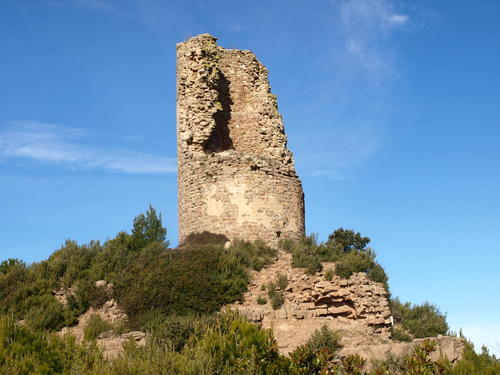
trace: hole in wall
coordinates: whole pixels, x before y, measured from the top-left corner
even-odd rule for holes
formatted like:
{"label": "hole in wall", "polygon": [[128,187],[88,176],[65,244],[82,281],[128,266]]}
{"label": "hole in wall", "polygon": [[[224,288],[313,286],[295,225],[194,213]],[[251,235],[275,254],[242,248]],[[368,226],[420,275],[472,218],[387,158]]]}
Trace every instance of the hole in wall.
{"label": "hole in wall", "polygon": [[233,103],[230,96],[230,81],[226,79],[223,73],[219,71],[219,78],[216,89],[218,93],[217,101],[218,101],[220,107],[213,116],[215,122],[215,126],[210,136],[204,146],[204,151],[207,153],[211,153],[220,152],[234,148],[228,125],[231,118],[231,106]]}

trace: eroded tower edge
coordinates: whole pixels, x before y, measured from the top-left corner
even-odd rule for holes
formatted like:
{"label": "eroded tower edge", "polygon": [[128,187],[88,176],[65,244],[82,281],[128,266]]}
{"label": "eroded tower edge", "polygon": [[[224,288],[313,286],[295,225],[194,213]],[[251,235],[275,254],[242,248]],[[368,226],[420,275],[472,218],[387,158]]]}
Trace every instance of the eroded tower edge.
{"label": "eroded tower edge", "polygon": [[304,195],[301,182],[296,173],[292,154],[288,148],[282,118],[278,111],[276,96],[271,93],[267,71],[252,52],[247,50],[225,49],[217,45],[216,38],[208,34],[201,34],[177,45],[177,120],[179,241],[183,241],[189,233],[207,231],[225,235],[230,239],[254,240],[260,238],[270,245],[276,245],[280,238],[301,238],[304,234]]}

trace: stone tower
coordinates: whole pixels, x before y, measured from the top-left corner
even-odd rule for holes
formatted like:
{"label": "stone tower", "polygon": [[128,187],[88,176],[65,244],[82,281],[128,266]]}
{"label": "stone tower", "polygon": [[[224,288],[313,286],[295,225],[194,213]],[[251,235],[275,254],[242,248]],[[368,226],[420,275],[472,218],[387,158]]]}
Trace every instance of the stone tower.
{"label": "stone tower", "polygon": [[266,69],[251,51],[226,49],[217,46],[215,37],[203,33],[177,45],[177,130],[178,166],[179,241],[183,241],[189,233],[207,231],[225,235],[231,239],[253,240],[259,238],[274,246],[280,238],[301,238],[304,234],[304,196],[301,183],[296,173],[291,152],[287,148],[282,118],[277,109],[277,97],[271,93]]}

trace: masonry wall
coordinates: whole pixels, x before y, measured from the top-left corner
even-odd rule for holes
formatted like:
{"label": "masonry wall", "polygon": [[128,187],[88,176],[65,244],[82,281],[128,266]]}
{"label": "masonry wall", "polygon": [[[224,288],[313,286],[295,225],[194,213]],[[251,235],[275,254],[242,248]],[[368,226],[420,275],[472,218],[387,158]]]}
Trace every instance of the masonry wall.
{"label": "masonry wall", "polygon": [[217,46],[215,38],[207,34],[202,34],[177,45],[177,115],[179,236],[180,242],[191,232],[208,231],[227,235],[231,239],[239,238],[251,240],[261,238],[273,246],[281,237],[299,238],[304,235],[304,196],[300,180],[296,174],[292,154],[286,147],[287,141],[281,116],[278,111],[276,97],[271,93],[266,69],[250,51],[224,49]]}

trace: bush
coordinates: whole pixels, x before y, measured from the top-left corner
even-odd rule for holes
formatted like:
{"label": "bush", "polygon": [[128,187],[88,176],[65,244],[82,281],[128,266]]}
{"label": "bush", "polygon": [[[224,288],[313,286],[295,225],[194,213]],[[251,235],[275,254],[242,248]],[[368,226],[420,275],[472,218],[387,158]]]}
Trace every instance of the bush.
{"label": "bush", "polygon": [[285,302],[285,298],[283,292],[281,291],[276,291],[270,295],[271,303],[272,308],[275,310],[279,309],[284,303]]}
{"label": "bush", "polygon": [[363,251],[371,240],[367,237],[362,237],[358,231],[357,233],[350,229],[339,228],[329,235],[327,243],[328,247],[338,247],[345,253],[353,251]]}
{"label": "bush", "polygon": [[97,339],[99,335],[103,333],[112,329],[112,325],[107,322],[103,321],[98,314],[92,314],[89,318],[88,322],[84,329],[84,340],[93,340]]}
{"label": "bush", "polygon": [[264,305],[267,304],[267,299],[265,297],[259,296],[257,299],[257,303],[260,305]]}
{"label": "bush", "polygon": [[229,241],[228,237],[222,234],[216,234],[208,231],[204,231],[199,233],[195,232],[190,233],[180,245],[179,243],[179,248],[191,248],[203,246],[223,246]]}
{"label": "bush", "polygon": [[189,341],[202,336],[214,321],[215,317],[208,315],[189,315],[185,316],[173,315],[165,315],[157,310],[153,310],[141,316],[141,328],[145,330],[153,339],[157,344],[167,346],[178,352],[182,350]]}
{"label": "bush", "polygon": [[114,294],[120,304],[126,311],[134,322],[141,313],[156,309],[166,315],[180,315],[216,312],[224,305],[240,299],[247,288],[249,280],[248,267],[256,267],[256,262],[260,265],[270,262],[276,251],[259,242],[253,243],[238,241],[228,249],[218,246],[205,246],[194,249],[187,248],[180,250],[165,250],[156,243],[150,245],[141,252],[138,257],[125,268],[115,282]]}
{"label": "bush", "polygon": [[500,374],[500,359],[496,358],[496,356],[490,354],[487,347],[483,346],[480,353],[476,352],[473,344],[469,341],[467,341],[465,347],[462,358],[452,369],[448,375],[496,375]]}
{"label": "bush", "polygon": [[322,270],[322,265],[318,256],[313,255],[309,254],[299,253],[294,253],[292,260],[292,266],[296,268],[305,268],[306,274],[312,275]]}
{"label": "bush", "polygon": [[16,324],[12,318],[0,317],[0,374],[24,375],[71,374],[91,375],[91,369],[102,361],[102,355],[96,346],[88,345],[77,345],[73,338],[62,339],[53,334],[49,335],[33,330],[29,327]]}
{"label": "bush", "polygon": [[138,318],[140,314],[155,309],[166,315],[172,314],[181,315],[192,313],[214,312],[223,305],[239,297],[246,286],[249,277],[237,264],[226,264],[227,268],[221,267],[223,262],[223,254],[221,249],[216,247],[207,247],[197,250],[167,250],[151,245],[148,252],[142,254],[123,271],[120,279],[115,284],[114,293],[119,303],[126,311],[132,320]]}
{"label": "bush", "polygon": [[366,360],[361,357],[360,355],[356,354],[350,354],[341,360],[343,370],[346,375],[362,375],[363,373],[363,369],[366,363]]}
{"label": "bush", "polygon": [[259,271],[265,266],[273,262],[277,255],[277,251],[274,249],[266,245],[263,241],[259,240],[253,242],[238,240],[234,241],[226,252],[227,256],[234,258],[234,260],[244,266],[254,270]]}
{"label": "bush", "polygon": [[332,354],[327,350],[323,350],[317,351],[306,345],[302,345],[290,354],[291,362],[290,366],[291,374],[311,375],[334,374],[331,370],[331,365],[330,364],[333,358]]}
{"label": "bush", "polygon": [[150,204],[146,214],[142,214],[142,213],[135,217],[133,224],[131,239],[131,250],[139,250],[153,243],[157,242],[163,245],[164,247],[168,247],[169,243],[166,239],[167,230],[163,227],[161,214],[157,215],[155,210]]}
{"label": "bush", "polygon": [[213,366],[208,373],[219,374],[271,374],[286,373],[287,361],[279,355],[278,347],[270,331],[262,329],[240,317],[237,313],[227,312],[220,316],[219,320],[212,329],[208,330],[198,343],[198,347],[212,358],[211,364]]}
{"label": "bush", "polygon": [[323,325],[320,329],[314,332],[309,340],[306,345],[314,351],[319,351],[325,349],[327,349],[331,354],[335,354],[341,348],[340,341],[340,335],[336,332],[331,330],[327,325]]}
{"label": "bush", "polygon": [[97,309],[104,305],[108,300],[112,297],[109,289],[105,287],[100,287],[92,286],[89,291],[88,294],[88,300],[90,307]]}
{"label": "bush", "polygon": [[27,300],[28,310],[26,317],[27,320],[32,327],[39,330],[56,330],[61,329],[65,321],[65,317],[63,307],[63,305],[56,300],[53,296],[44,294],[45,295],[31,297]]}
{"label": "bush", "polygon": [[326,270],[324,276],[327,281],[331,281],[333,279],[334,273],[333,269],[330,268]]}
{"label": "bush", "polygon": [[285,301],[284,292],[288,284],[288,279],[287,275],[279,273],[275,282],[271,282],[267,285],[268,295],[271,301],[271,305],[274,310],[278,309],[283,305]]}
{"label": "bush", "polygon": [[337,262],[335,273],[341,277],[346,278],[350,277],[354,272],[363,272],[367,273],[368,278],[374,281],[384,283],[387,290],[388,288],[388,278],[383,269],[375,260],[375,253],[367,246],[370,241],[369,237],[364,237],[359,233],[352,231],[354,230],[340,228],[330,235],[327,242],[318,244],[316,235],[306,237],[300,241],[294,241],[290,239],[281,240],[279,244],[280,248],[292,254],[292,267],[305,268],[308,274],[313,274],[321,270],[322,266],[321,262]]}
{"label": "bush", "polygon": [[395,341],[406,342],[411,342],[413,339],[413,337],[402,329],[397,327],[393,327],[391,337],[391,339]]}
{"label": "bush", "polygon": [[447,334],[449,327],[446,321],[446,315],[441,313],[436,306],[426,302],[421,305],[416,305],[408,303],[402,303],[397,299],[391,299],[391,308],[395,323],[401,326],[403,330],[415,338],[419,338],[434,337]]}
{"label": "bush", "polygon": [[320,259],[320,255],[318,251],[317,238],[315,235],[305,237],[299,241],[288,239],[281,240],[278,245],[282,249],[292,254],[292,266],[298,268],[305,268],[307,274],[313,274],[319,271],[321,271],[322,267]]}
{"label": "bush", "polygon": [[285,290],[288,285],[288,278],[286,274],[279,273],[277,277],[277,285],[279,289],[284,290]]}

